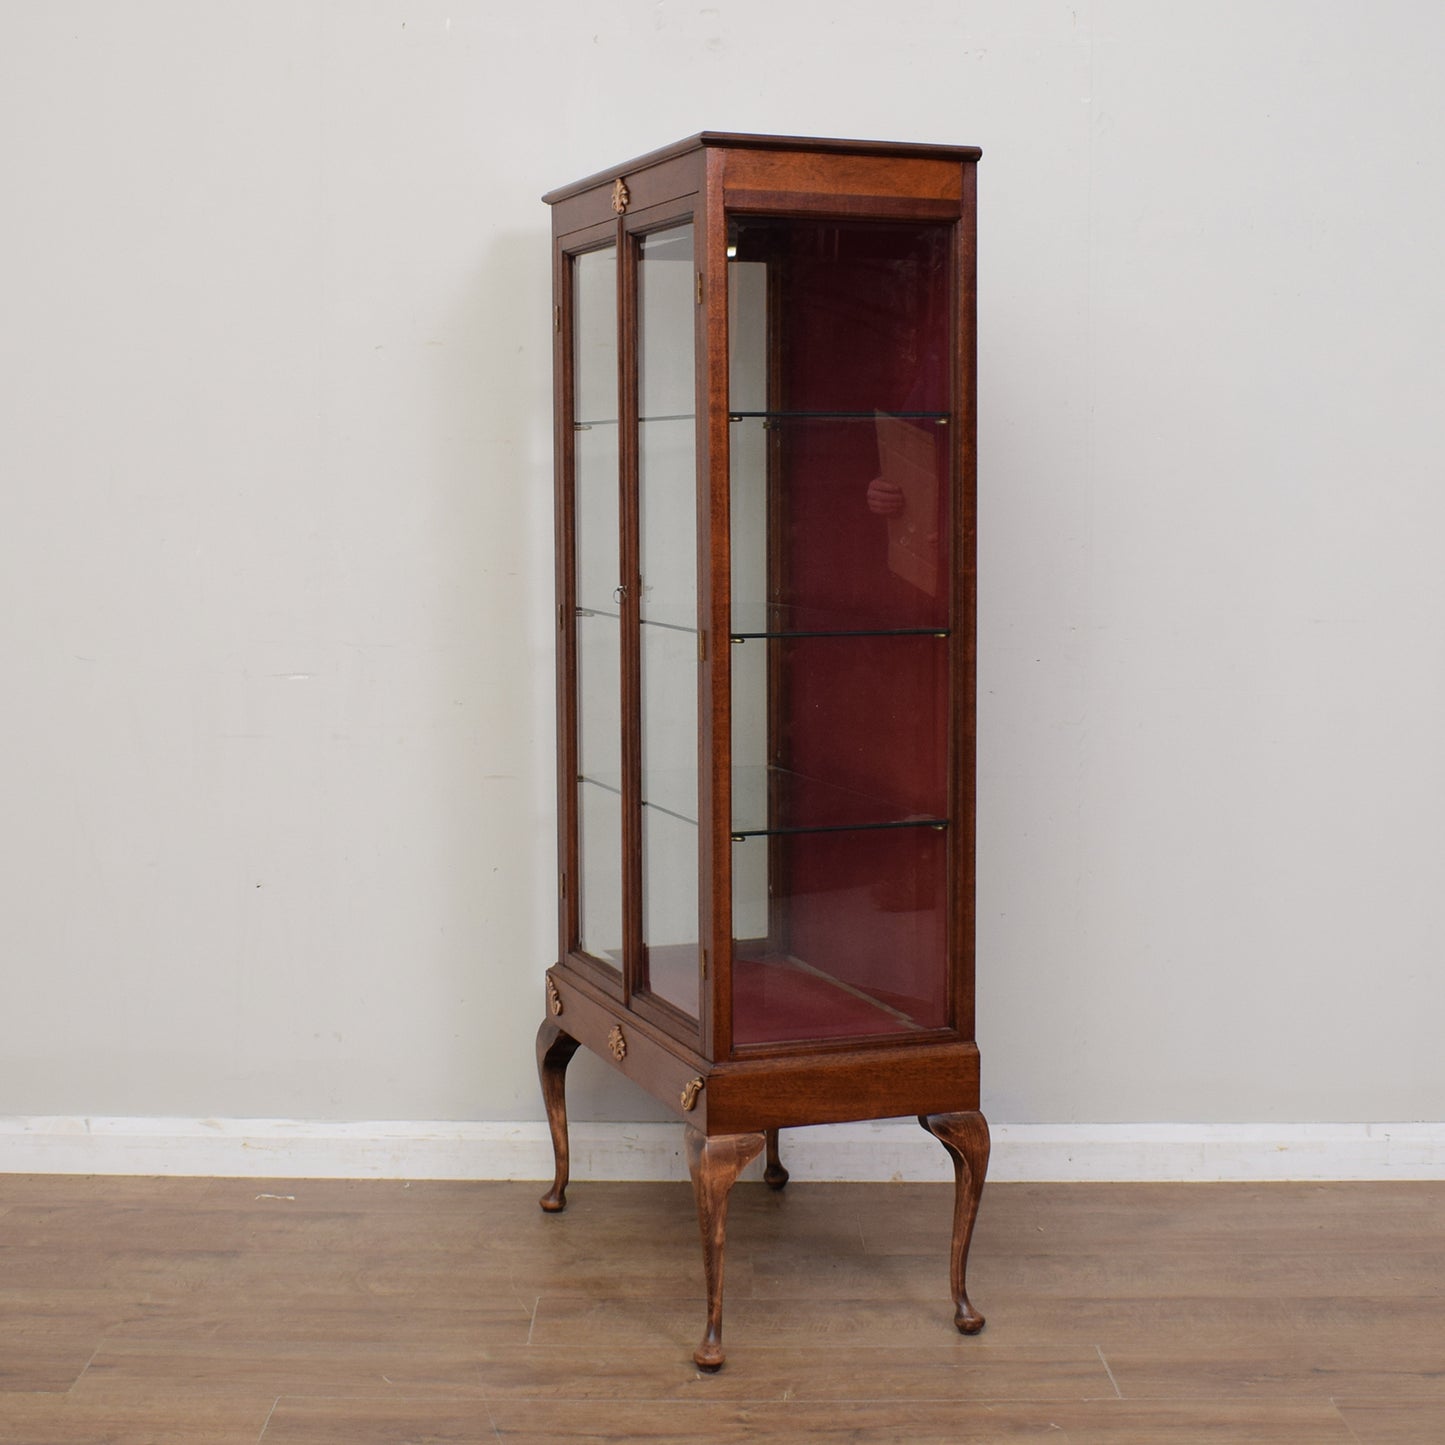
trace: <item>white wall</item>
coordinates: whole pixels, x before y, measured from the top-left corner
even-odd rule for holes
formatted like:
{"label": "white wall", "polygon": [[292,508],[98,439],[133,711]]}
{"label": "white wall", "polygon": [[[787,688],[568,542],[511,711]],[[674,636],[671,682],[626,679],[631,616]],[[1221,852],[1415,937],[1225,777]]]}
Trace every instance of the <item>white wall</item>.
{"label": "white wall", "polygon": [[[1437,421],[1445,359],[1445,94],[1437,84],[1445,11],[1424,3],[1080,3],[592,0],[553,4],[81,0],[0,7],[0,819],[0,1114],[520,1120],[540,1117],[530,1048],[553,947],[548,220],[539,192],[706,127],[981,144],[980,1029],[989,1115],[999,1122],[1445,1119],[1445,887],[1445,501]],[[590,1060],[576,1063],[574,1115],[647,1120],[657,1111]]]}

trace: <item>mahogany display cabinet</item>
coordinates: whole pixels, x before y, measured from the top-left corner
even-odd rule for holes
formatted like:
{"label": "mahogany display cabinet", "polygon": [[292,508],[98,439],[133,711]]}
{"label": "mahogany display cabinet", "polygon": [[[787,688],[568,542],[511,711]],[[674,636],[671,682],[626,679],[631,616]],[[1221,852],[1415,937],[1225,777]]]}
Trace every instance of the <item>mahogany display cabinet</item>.
{"label": "mahogany display cabinet", "polygon": [[780,1128],[915,1114],[952,1157],[956,1180],[951,1280],[959,1331],[983,1327],[965,1292],[965,1261],[989,1153],[974,1038],[975,148],[705,133],[549,193],[554,236],[559,798],[559,947],[536,1049],[557,1164],[543,1209],[561,1211],[568,1177],[564,1071],[578,1046],[590,1049],[675,1112],[683,1121],[703,1240],[708,1317],[696,1364],[720,1366],[724,1232],[728,1193],[740,1171],[766,1148],[766,1182],[781,1189]]}

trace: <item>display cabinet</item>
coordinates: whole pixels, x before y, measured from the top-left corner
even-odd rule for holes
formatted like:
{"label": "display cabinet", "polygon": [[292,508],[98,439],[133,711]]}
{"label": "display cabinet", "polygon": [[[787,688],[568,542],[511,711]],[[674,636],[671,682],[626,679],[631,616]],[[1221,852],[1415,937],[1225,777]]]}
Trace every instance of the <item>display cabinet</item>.
{"label": "display cabinet", "polygon": [[558,1167],[542,1208],[561,1211],[568,1177],[564,1070],[583,1045],[668,1106],[683,1121],[703,1240],[708,1316],[696,1363],[720,1366],[724,1230],[729,1189],[744,1166],[766,1149],[766,1182],[781,1189],[780,1128],[915,1114],[952,1157],[956,1181],[951,1270],[957,1329],[973,1334],[984,1322],[967,1298],[964,1266],[989,1152],[974,1034],[974,182],[975,148],[705,133],[548,194],[554,230],[560,942],[536,1049]]}

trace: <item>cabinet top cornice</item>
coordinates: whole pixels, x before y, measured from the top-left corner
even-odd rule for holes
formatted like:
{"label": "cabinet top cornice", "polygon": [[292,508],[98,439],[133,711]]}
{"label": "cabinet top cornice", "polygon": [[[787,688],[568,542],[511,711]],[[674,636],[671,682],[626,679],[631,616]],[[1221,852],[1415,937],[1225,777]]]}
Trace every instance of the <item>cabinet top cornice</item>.
{"label": "cabinet top cornice", "polygon": [[616,178],[703,148],[778,150],[848,155],[947,160],[961,163],[977,161],[983,152],[977,147],[921,143],[790,136],[704,131],[547,193],[541,198],[548,204],[553,204],[601,185],[609,184]]}

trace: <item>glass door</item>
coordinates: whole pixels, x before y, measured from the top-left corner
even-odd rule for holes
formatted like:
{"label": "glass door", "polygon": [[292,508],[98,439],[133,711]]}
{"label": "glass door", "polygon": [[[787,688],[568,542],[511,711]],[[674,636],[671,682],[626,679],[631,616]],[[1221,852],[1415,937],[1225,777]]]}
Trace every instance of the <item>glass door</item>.
{"label": "glass door", "polygon": [[570,529],[573,610],[570,730],[576,763],[574,947],[602,969],[625,1003],[638,998],[661,1004],[656,1016],[664,1024],[680,1015],[696,1029],[700,1013],[698,619],[696,272],[693,221],[674,210],[655,221],[630,217],[614,240],[568,258],[571,329]]}
{"label": "glass door", "polygon": [[951,548],[953,475],[953,226],[947,223],[738,216],[728,230],[732,760],[733,1046],[739,1047],[916,1034],[948,1027],[950,811]]}

